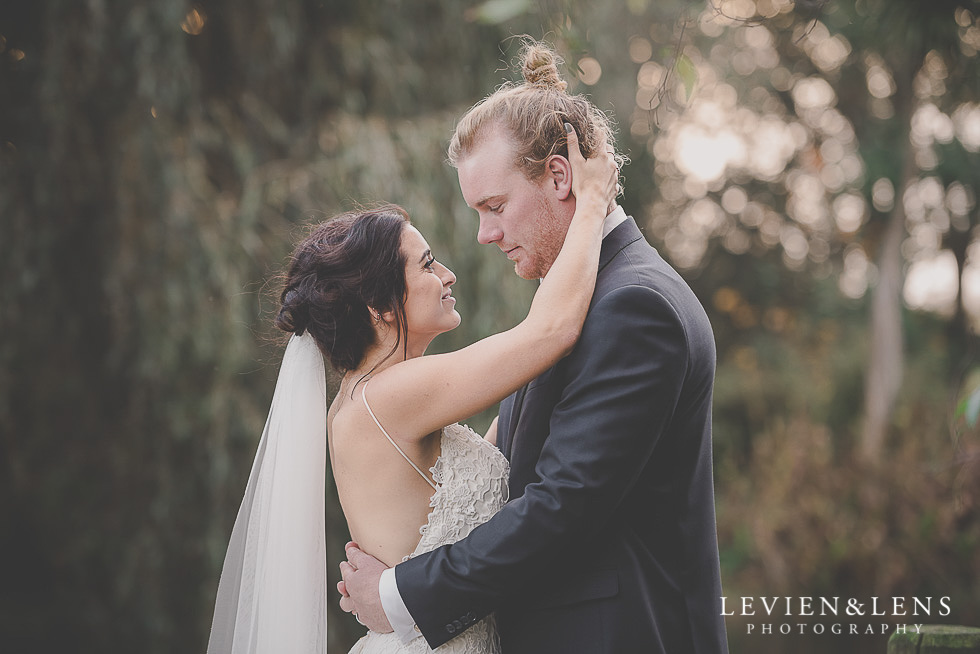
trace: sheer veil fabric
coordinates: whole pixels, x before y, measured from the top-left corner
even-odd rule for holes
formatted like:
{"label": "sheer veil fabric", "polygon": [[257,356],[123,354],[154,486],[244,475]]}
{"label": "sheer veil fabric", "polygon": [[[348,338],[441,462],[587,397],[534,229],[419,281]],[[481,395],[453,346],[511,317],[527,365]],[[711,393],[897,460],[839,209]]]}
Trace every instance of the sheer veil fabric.
{"label": "sheer veil fabric", "polygon": [[326,387],[324,361],[313,337],[307,334],[291,337],[284,354],[268,419],[253,464],[245,493],[230,539],[219,583],[207,654],[323,654],[326,650],[326,561],[324,504],[326,453]]}

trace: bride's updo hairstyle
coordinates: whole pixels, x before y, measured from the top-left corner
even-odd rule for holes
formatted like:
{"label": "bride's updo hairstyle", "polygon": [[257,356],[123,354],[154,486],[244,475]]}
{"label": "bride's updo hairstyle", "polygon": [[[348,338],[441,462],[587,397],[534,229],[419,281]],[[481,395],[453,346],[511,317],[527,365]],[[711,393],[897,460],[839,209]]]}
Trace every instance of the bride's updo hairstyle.
{"label": "bride's updo hairstyle", "polygon": [[400,206],[389,205],[370,210],[345,213],[319,225],[298,245],[293,253],[280,298],[281,306],[274,324],[283,331],[299,335],[309,332],[334,368],[342,372],[355,369],[361,362],[367,349],[375,340],[373,311],[393,313],[397,337],[393,352],[405,341],[407,329],[404,307],[406,293],[405,260],[400,247],[403,231],[410,218]]}
{"label": "bride's updo hairstyle", "polygon": [[[473,107],[460,119],[448,149],[448,161],[455,167],[478,145],[485,132],[497,125],[504,126],[511,134],[518,149],[515,165],[531,180],[537,180],[546,172],[545,162],[553,154],[568,156],[565,122],[574,126],[584,156],[588,159],[613,139],[610,120],[584,96],[567,94],[567,84],[560,76],[558,66],[563,60],[546,44],[526,38],[520,56],[524,82],[519,84],[508,82]],[[623,157],[616,155],[617,162],[622,163]]]}

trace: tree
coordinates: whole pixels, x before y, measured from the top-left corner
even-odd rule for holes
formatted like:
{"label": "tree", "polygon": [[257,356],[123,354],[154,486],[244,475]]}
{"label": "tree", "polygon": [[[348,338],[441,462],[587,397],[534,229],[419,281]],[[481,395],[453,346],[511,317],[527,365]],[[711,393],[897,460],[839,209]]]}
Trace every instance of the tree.
{"label": "tree", "polygon": [[[674,60],[696,68],[696,83],[652,58],[642,61],[637,75],[637,106],[630,123],[632,137],[647,135],[647,148],[654,153],[660,196],[652,200],[652,227],[677,265],[696,273],[717,255],[717,245],[736,256],[759,256],[771,249],[781,250],[787,268],[823,275],[836,267],[844,295],[859,297],[871,286],[863,426],[855,448],[868,463],[879,460],[903,378],[903,292],[907,296],[906,270],[922,257],[936,257],[938,247],[926,252],[909,239],[909,227],[946,216],[944,226],[932,226],[953,249],[962,280],[972,221],[962,209],[972,210],[976,192],[965,171],[954,172],[943,161],[961,163],[976,150],[973,112],[980,95],[976,57],[978,4],[970,0],[929,3],[864,0],[854,3],[818,1],[799,3],[777,0],[711,0],[701,14],[670,34],[676,45]],[[933,169],[946,178],[934,206],[910,216],[908,206],[923,207],[917,196],[933,186]],[[955,310],[958,343],[972,338],[960,293]],[[653,40],[640,31],[631,41],[649,58]],[[948,202],[959,208],[951,229]],[[670,39],[660,36],[659,47],[666,47]],[[650,34],[663,35],[662,29],[651,27]]]}

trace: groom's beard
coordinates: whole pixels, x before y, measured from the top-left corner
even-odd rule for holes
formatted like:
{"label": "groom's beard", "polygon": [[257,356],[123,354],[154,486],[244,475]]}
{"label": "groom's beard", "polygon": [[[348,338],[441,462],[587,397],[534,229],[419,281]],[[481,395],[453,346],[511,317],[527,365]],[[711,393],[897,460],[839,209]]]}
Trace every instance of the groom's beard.
{"label": "groom's beard", "polygon": [[515,271],[517,275],[525,279],[539,279],[544,277],[550,269],[558,255],[563,244],[568,227],[568,223],[563,221],[555,212],[552,206],[542,198],[538,204],[538,216],[533,228],[527,237],[523,249],[522,257],[515,265]]}

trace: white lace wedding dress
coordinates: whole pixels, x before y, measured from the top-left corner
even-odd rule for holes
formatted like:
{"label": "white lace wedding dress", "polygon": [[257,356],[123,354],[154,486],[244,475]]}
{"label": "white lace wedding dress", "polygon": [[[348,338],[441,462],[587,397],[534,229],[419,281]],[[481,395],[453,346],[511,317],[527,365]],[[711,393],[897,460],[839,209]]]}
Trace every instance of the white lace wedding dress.
{"label": "white lace wedding dress", "polygon": [[[415,550],[407,559],[464,538],[477,526],[485,522],[507,502],[509,463],[500,451],[466,426],[455,424],[444,428],[441,439],[441,453],[431,471],[436,489],[431,499],[428,521],[420,530],[421,538]],[[434,651],[447,654],[497,654],[499,650],[493,619],[490,615]],[[393,633],[381,634],[369,631],[351,650],[349,654],[411,654],[432,652],[424,638],[418,637],[406,646]],[[429,478],[412,463],[423,477]]]}

